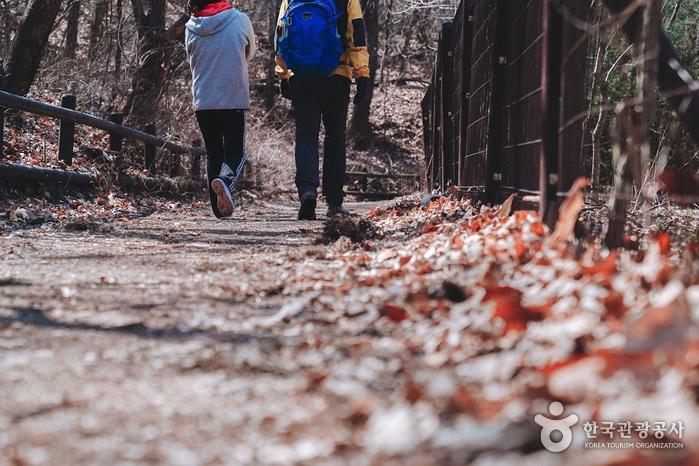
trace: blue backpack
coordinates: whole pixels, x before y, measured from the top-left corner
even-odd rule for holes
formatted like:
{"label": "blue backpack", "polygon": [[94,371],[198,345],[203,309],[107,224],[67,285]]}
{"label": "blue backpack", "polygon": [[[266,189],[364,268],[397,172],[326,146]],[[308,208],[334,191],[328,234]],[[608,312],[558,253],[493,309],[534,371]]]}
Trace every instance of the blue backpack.
{"label": "blue backpack", "polygon": [[282,19],[284,24],[284,32],[279,41],[278,53],[295,75],[304,78],[316,78],[329,76],[340,63],[341,56],[344,51],[343,38],[338,31],[338,20],[342,15],[338,10],[335,0],[290,0],[289,6]]}

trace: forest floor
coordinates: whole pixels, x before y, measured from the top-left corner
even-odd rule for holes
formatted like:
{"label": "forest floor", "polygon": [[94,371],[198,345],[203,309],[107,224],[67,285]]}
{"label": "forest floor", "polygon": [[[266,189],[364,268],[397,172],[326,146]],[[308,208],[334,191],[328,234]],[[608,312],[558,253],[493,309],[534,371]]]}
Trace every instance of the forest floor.
{"label": "forest floor", "polygon": [[[436,465],[441,464],[694,464],[699,430],[699,339],[696,322],[699,317],[698,252],[672,250],[664,237],[648,243],[644,253],[604,254],[598,250],[555,244],[532,212],[510,212],[507,206],[486,209],[445,197],[422,207],[415,201],[349,206],[361,215],[343,223],[296,222],[293,204],[251,202],[227,221],[216,221],[204,207],[178,206],[139,218],[16,229],[0,232],[0,465],[162,464],[175,465],[254,464]],[[593,420],[667,421],[663,443],[685,441],[681,449],[585,449],[581,424]],[[580,417],[572,448],[560,455],[543,450],[535,419],[555,398]],[[683,422],[685,432],[670,432],[670,423]]]}

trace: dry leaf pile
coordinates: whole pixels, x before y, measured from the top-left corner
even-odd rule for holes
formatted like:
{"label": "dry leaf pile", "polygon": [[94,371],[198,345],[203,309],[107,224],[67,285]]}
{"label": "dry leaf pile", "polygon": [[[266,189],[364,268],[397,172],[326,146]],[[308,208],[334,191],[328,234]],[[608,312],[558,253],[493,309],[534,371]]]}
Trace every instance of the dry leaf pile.
{"label": "dry leaf pile", "polygon": [[[426,205],[371,212],[370,219],[382,239],[355,245],[347,238],[340,238],[333,246],[301,261],[291,262],[279,292],[293,302],[270,318],[247,322],[249,328],[278,328],[286,335],[303,339],[303,347],[323,354],[309,380],[309,390],[329,392],[346,404],[351,426],[356,429],[356,448],[366,449],[378,460],[433,453],[448,461],[502,459],[514,454],[520,464],[526,460],[538,465],[544,456],[534,415],[545,412],[550,401],[558,400],[581,418],[573,448],[566,454],[590,465],[624,460],[634,464],[656,464],[661,457],[677,464],[699,460],[693,445],[699,437],[699,331],[699,257],[696,245],[673,254],[668,236],[657,236],[641,252],[607,252],[591,243],[583,246],[572,244],[572,229],[582,204],[565,206],[556,233],[551,235],[535,212],[473,206],[469,201],[444,197]],[[685,429],[681,451],[639,450],[590,452],[583,449],[582,421],[646,421],[684,422]],[[677,436],[667,435],[663,441],[678,441]]]}

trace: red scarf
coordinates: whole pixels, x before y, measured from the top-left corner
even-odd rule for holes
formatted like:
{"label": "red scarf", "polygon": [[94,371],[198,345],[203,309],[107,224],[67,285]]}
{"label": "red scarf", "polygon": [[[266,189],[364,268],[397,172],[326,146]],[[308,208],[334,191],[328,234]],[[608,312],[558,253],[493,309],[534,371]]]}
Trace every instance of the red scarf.
{"label": "red scarf", "polygon": [[215,3],[211,3],[206,6],[201,10],[197,13],[193,15],[196,17],[204,17],[213,16],[219,13],[233,8],[231,5],[224,1],[220,1]]}

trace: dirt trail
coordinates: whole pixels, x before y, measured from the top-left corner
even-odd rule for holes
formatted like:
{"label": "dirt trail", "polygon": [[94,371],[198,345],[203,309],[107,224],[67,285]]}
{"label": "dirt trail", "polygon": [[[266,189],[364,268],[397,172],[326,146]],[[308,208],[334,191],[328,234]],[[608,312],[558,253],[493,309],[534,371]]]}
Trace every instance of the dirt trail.
{"label": "dirt trail", "polygon": [[[323,359],[290,353],[303,341],[303,335],[285,333],[285,328],[266,320],[292,299],[279,295],[282,282],[293,278],[296,267],[302,267],[322,226],[321,222],[296,222],[292,205],[264,205],[237,212],[234,220],[218,222],[204,209],[182,209],[84,232],[44,229],[20,230],[0,239],[0,464],[266,464],[291,463],[327,456],[342,446],[341,439],[352,435],[350,422],[346,431],[337,431],[337,408],[326,395],[308,395],[309,371]],[[353,206],[358,212],[374,205]]]}
{"label": "dirt trail", "polygon": [[[536,214],[522,211],[503,217],[501,207],[474,206],[468,200],[443,197],[421,208],[415,201],[366,216],[381,237],[354,244],[346,237],[328,246],[313,245],[323,226],[321,222],[296,222],[294,205],[253,204],[236,213],[233,221],[217,222],[205,209],[177,208],[144,218],[106,223],[68,224],[88,231],[68,231],[53,223],[0,237],[0,465],[371,465],[430,466],[459,464],[518,465],[698,464],[699,413],[695,349],[699,347],[699,289],[695,254],[674,255],[662,237],[652,240],[641,259],[631,252],[578,258],[575,247],[550,248],[548,232]],[[627,420],[681,421],[686,436],[668,434],[670,448],[587,448],[584,421]],[[557,399],[580,418],[571,448],[559,454],[546,451],[535,418]],[[376,203],[352,206],[359,213],[375,207]]]}

